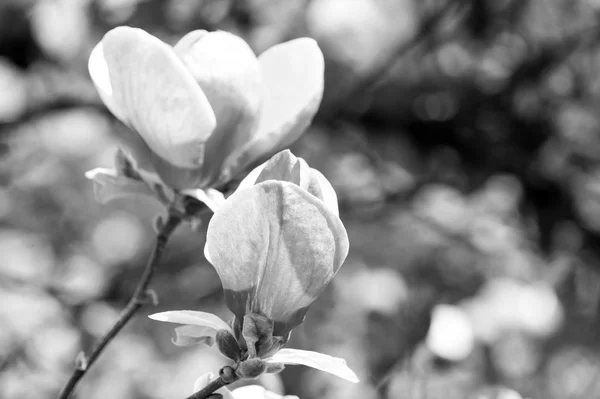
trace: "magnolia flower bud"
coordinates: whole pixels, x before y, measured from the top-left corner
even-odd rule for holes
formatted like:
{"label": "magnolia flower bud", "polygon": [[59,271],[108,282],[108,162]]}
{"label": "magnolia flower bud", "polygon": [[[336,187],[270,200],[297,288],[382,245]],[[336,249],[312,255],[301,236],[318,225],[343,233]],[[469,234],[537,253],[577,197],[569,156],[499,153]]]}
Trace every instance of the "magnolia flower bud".
{"label": "magnolia flower bud", "polygon": [[276,154],[267,161],[250,172],[242,181],[238,187],[238,190],[244,189],[265,181],[271,180],[286,181],[294,183],[307,191],[325,203],[329,210],[337,215],[339,214],[338,207],[337,196],[333,188],[330,183],[321,172],[309,166],[304,159],[294,156],[290,150],[283,150]]}
{"label": "magnolia flower bud", "polygon": [[240,363],[236,371],[236,375],[241,378],[250,379],[257,378],[267,370],[267,366],[266,362],[259,358],[251,358],[247,360]]}
{"label": "magnolia flower bud", "polygon": [[226,330],[219,330],[216,335],[216,342],[219,349],[222,354],[231,359],[235,361],[239,360],[241,355],[241,351],[237,341],[230,331]]}
{"label": "magnolia flower bud", "polygon": [[261,314],[275,324],[272,336],[279,336],[287,340],[290,330],[302,322],[307,310],[322,292],[341,266],[348,252],[348,240],[346,231],[340,219],[319,199],[294,183],[269,180],[246,189],[235,191],[215,213],[209,224],[205,252],[207,259],[213,264],[223,283],[227,305],[237,318],[242,319],[249,313]]}

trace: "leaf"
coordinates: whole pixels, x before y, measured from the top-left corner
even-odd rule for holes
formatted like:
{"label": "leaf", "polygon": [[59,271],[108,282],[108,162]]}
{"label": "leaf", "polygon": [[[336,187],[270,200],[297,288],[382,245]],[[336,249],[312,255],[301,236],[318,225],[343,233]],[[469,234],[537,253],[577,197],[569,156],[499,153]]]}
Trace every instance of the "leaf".
{"label": "leaf", "polygon": [[241,350],[239,345],[236,339],[230,331],[224,330],[219,330],[216,335],[216,340],[217,346],[220,352],[227,357],[235,361],[239,360],[241,356]]}
{"label": "leaf", "polygon": [[359,380],[355,373],[348,367],[344,359],[330,356],[322,353],[295,349],[282,349],[271,357],[264,360],[269,363],[280,363],[292,365],[303,365],[327,372],[347,380],[358,384]]}

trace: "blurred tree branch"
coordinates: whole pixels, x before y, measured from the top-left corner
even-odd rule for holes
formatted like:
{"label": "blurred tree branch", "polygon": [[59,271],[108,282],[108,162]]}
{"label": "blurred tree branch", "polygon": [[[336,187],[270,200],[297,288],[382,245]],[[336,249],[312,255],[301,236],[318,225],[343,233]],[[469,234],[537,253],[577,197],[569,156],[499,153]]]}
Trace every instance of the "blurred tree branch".
{"label": "blurred tree branch", "polygon": [[137,312],[140,309],[149,302],[153,302],[157,299],[148,293],[148,288],[167,242],[174,231],[181,224],[181,217],[170,212],[168,219],[164,223],[162,228],[157,235],[155,246],[150,256],[143,274],[134,293],[125,309],[118,320],[106,334],[102,337],[89,355],[81,359],[76,366],[71,376],[63,388],[58,397],[60,399],[66,399],[75,388],[78,382],[95,362],[105,348],[110,342],[122,329]]}

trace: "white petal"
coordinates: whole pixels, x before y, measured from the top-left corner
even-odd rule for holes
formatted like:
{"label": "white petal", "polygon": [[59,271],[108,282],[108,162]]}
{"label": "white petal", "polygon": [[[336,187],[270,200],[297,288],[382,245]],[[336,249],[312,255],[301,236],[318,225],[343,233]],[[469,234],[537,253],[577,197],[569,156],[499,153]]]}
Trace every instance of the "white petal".
{"label": "white petal", "polygon": [[256,184],[256,181],[258,177],[261,173],[265,167],[268,161],[267,161],[253,169],[240,183],[236,190],[240,190],[251,187]]}
{"label": "white petal", "polygon": [[320,198],[335,215],[339,216],[338,202],[337,195],[333,187],[326,177],[322,173],[316,169],[310,167],[310,173],[312,178],[317,181],[320,189]]}
{"label": "white petal", "polygon": [[216,116],[217,126],[207,143],[205,172],[216,179],[221,171],[221,165],[229,154],[245,145],[254,135],[258,127],[263,88],[260,66],[256,56],[250,47],[242,38],[224,31],[209,32],[203,31],[192,31],[185,36],[174,46],[174,51],[185,64],[207,97]]}
{"label": "white petal", "polygon": [[254,169],[242,180],[237,189],[240,190],[250,187],[263,181],[270,180],[290,181],[300,186],[324,202],[327,207],[337,216],[339,215],[337,196],[331,184],[322,173],[317,170],[312,168],[301,158],[294,156],[291,151],[286,149],[281,151],[273,156],[267,161]]}
{"label": "white petal", "polygon": [[110,75],[106,61],[104,57],[103,45],[101,41],[95,46],[90,55],[88,62],[88,67],[89,73],[102,101],[114,116],[126,124],[128,124],[127,117],[124,110],[121,105],[117,104],[116,100],[113,95],[113,91],[110,79]]}
{"label": "white petal", "polygon": [[308,38],[301,38],[274,46],[259,56],[265,89],[259,127],[255,137],[250,143],[230,155],[226,160],[220,181],[225,182],[243,169],[257,160],[286,147],[298,139],[311,122],[321,102],[324,83],[324,60],[323,55],[315,40]]}
{"label": "white petal", "polygon": [[225,202],[225,198],[223,194],[219,191],[215,189],[209,188],[207,189],[193,189],[181,190],[182,194],[190,196],[204,203],[208,208],[214,212]]}
{"label": "white petal", "polygon": [[269,363],[281,363],[293,365],[303,365],[330,373],[354,383],[360,382],[355,373],[348,367],[345,360],[317,352],[294,349],[282,349],[271,357],[265,360]]}
{"label": "white petal", "polygon": [[[292,127],[298,123],[305,125],[309,123],[318,108],[322,97],[324,82],[324,57],[316,41],[309,38],[301,38],[274,46],[259,56],[261,66],[266,89],[258,135],[271,136],[277,139],[280,148],[286,147],[291,143],[296,140],[301,132],[292,132]],[[290,137],[289,133],[298,133]]]}
{"label": "white petal", "polygon": [[150,318],[154,320],[165,322],[189,325],[205,326],[208,327],[213,328],[218,331],[223,329],[232,332],[231,328],[227,323],[217,316],[213,314],[205,312],[185,310],[180,311],[170,311],[153,314],[148,316]]}
{"label": "white petal", "polygon": [[116,103],[121,106],[127,116],[128,125],[139,133],[154,153],[176,166],[184,168],[194,168],[202,165],[204,160],[204,146],[216,125],[215,115],[205,95],[183,63],[175,54],[171,47],[141,29],[118,27],[107,33],[102,40],[104,58],[108,67],[112,92]]}
{"label": "white petal", "polygon": [[94,193],[97,201],[103,204],[119,198],[131,196],[145,196],[150,198],[157,199],[154,192],[143,182],[131,179],[121,175],[114,169],[100,168],[96,168],[85,173],[86,177],[94,182]]}

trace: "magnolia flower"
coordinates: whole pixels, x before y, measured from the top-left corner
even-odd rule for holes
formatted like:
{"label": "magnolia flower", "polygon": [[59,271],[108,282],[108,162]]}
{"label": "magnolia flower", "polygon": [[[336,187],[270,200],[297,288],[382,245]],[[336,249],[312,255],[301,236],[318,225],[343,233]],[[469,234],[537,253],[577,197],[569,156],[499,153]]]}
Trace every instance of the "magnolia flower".
{"label": "magnolia flower", "polygon": [[267,161],[254,169],[241,181],[237,189],[239,191],[264,181],[271,180],[276,180],[292,182],[301,187],[324,202],[328,209],[336,215],[339,215],[337,197],[335,191],[329,182],[322,173],[308,165],[304,159],[294,156],[290,150],[283,150],[276,154]]}
{"label": "magnolia flower", "polygon": [[[233,360],[237,378],[253,378],[265,372],[278,372],[287,364],[301,364],[331,373],[354,382],[359,381],[343,360],[315,352],[292,349],[281,349],[288,340],[290,332],[303,321],[308,309],[329,283],[345,260],[349,246],[346,231],[338,216],[333,189],[326,179],[288,151],[284,151],[259,167],[259,172],[253,171],[247,181],[218,208],[209,224],[205,249],[206,257],[214,266],[222,281],[227,305],[236,317],[230,325],[213,314],[194,311],[170,311],[149,316],[156,320],[185,325],[176,329],[176,344],[184,345],[199,342],[211,345],[216,341],[220,351]],[[275,176],[289,181],[274,180]],[[256,184],[251,186],[252,178]]]}
{"label": "magnolia flower", "polygon": [[[268,391],[263,387],[259,385],[249,385],[237,388],[231,391],[226,387],[220,388],[213,393],[222,395],[223,399],[298,399],[298,396],[288,395],[283,396],[273,392]],[[196,379],[194,386],[194,392],[199,391],[217,378],[213,373],[207,373]]]}
{"label": "magnolia flower", "polygon": [[[210,32],[199,30],[188,33],[173,47],[140,29],[119,26],[108,32],[92,52],[89,59],[89,72],[103,102],[115,116],[139,135],[138,144],[133,146],[141,166],[151,168],[167,186],[178,190],[220,187],[248,166],[289,145],[297,139],[312,120],[322,98],[324,65],[323,55],[314,39],[301,38],[274,46],[257,57],[243,39],[224,31]],[[87,177],[94,178],[107,170],[96,170]]]}

